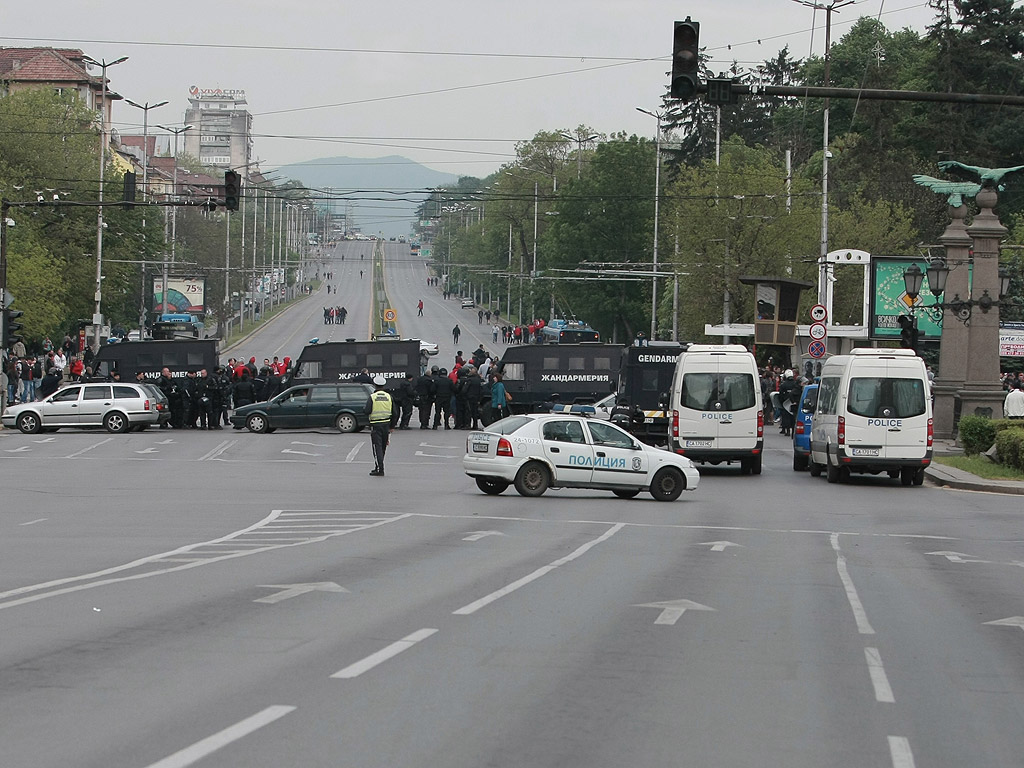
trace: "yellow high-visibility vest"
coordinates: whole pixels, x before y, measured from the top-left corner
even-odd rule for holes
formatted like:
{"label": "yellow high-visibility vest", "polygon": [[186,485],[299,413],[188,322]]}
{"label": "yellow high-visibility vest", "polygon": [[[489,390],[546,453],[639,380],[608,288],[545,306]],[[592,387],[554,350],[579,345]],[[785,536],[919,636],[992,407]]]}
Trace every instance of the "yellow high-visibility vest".
{"label": "yellow high-visibility vest", "polygon": [[372,396],[372,409],[368,420],[372,423],[389,422],[392,417],[392,397],[385,391],[377,391]]}

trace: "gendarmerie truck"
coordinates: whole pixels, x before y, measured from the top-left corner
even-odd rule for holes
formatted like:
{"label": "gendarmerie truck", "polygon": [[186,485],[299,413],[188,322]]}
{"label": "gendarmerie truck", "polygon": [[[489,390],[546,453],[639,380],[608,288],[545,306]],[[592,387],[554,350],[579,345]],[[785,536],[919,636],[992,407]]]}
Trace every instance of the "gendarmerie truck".
{"label": "gendarmerie truck", "polygon": [[557,393],[561,404],[593,403],[614,391],[624,347],[620,345],[584,343],[551,345],[545,344],[510,346],[500,359],[505,387],[512,397],[510,407],[513,413],[536,412],[543,403],[551,401],[552,395]]}
{"label": "gendarmerie truck", "polygon": [[622,355],[615,405],[611,412],[611,421],[625,429],[643,442],[652,445],[666,445],[668,438],[668,429],[671,418],[671,409],[667,409],[668,394],[671,390],[678,356],[687,349],[688,345],[671,342],[650,342],[647,346],[629,346]]}
{"label": "gendarmerie truck", "polygon": [[91,380],[106,380],[115,369],[123,381],[134,381],[137,373],[143,372],[148,380],[158,380],[164,367],[169,368],[172,378],[183,378],[189,370],[198,371],[205,368],[211,375],[219,364],[218,339],[177,339],[171,340],[122,341],[118,343],[102,345],[93,360]]}
{"label": "gendarmerie truck", "polygon": [[415,378],[419,376],[420,341],[416,340],[383,338],[366,341],[348,340],[340,342],[314,343],[305,346],[294,366],[288,385],[334,382],[352,380],[365,368],[371,378],[378,374],[385,376],[388,389],[393,388],[410,374]]}

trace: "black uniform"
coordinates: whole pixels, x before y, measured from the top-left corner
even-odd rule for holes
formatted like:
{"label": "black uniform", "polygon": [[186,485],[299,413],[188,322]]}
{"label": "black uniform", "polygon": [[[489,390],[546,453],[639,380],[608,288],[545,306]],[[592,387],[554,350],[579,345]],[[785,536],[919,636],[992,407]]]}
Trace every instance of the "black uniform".
{"label": "black uniform", "polygon": [[791,435],[794,423],[795,407],[801,391],[801,385],[797,383],[793,378],[787,378],[780,386],[779,391],[781,430],[782,434],[787,435]]}
{"label": "black uniform", "polygon": [[418,402],[420,429],[428,429],[430,425],[431,406],[433,405],[436,391],[436,381],[429,371],[419,377],[416,383],[416,391]]}
{"label": "black uniform", "polygon": [[413,409],[413,405],[416,395],[416,389],[411,374],[407,374],[405,379],[400,383],[395,397],[400,413],[399,429],[409,429],[409,423],[411,419]]}
{"label": "black uniform", "polygon": [[453,385],[443,368],[435,381],[435,411],[433,425],[433,429],[437,429],[442,419],[443,414],[445,429],[450,429],[449,422],[451,415],[451,401],[453,393]]}

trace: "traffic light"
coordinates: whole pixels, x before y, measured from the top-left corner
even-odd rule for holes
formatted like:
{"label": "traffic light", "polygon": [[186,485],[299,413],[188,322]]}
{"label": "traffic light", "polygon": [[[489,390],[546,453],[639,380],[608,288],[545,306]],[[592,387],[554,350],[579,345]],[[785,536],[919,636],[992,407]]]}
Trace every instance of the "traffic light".
{"label": "traffic light", "polygon": [[899,315],[897,319],[901,328],[900,337],[901,347],[917,351],[918,337],[919,332],[917,327],[916,318],[906,315]]}
{"label": "traffic light", "polygon": [[123,206],[126,210],[130,210],[132,206],[128,203],[134,203],[136,199],[136,175],[133,171],[124,173]]}
{"label": "traffic light", "polygon": [[225,193],[224,204],[226,209],[230,211],[239,211],[240,185],[240,177],[237,172],[229,170],[225,172]]}
{"label": "traffic light", "polygon": [[670,94],[672,98],[688,101],[696,98],[700,87],[699,66],[699,22],[692,21],[688,15],[686,21],[675,21]]}
{"label": "traffic light", "polygon": [[3,308],[4,348],[8,349],[16,343],[22,341],[22,337],[16,333],[23,328],[21,323],[15,321],[24,314],[23,311],[13,310],[9,308]]}

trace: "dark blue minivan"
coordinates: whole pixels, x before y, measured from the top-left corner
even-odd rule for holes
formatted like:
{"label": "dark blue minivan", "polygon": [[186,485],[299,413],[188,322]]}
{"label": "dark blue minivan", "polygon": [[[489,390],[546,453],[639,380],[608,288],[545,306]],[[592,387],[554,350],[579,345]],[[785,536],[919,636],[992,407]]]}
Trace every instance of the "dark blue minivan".
{"label": "dark blue minivan", "polygon": [[805,471],[809,468],[810,445],[812,419],[818,396],[818,384],[810,384],[803,388],[794,418],[793,441],[793,471]]}

